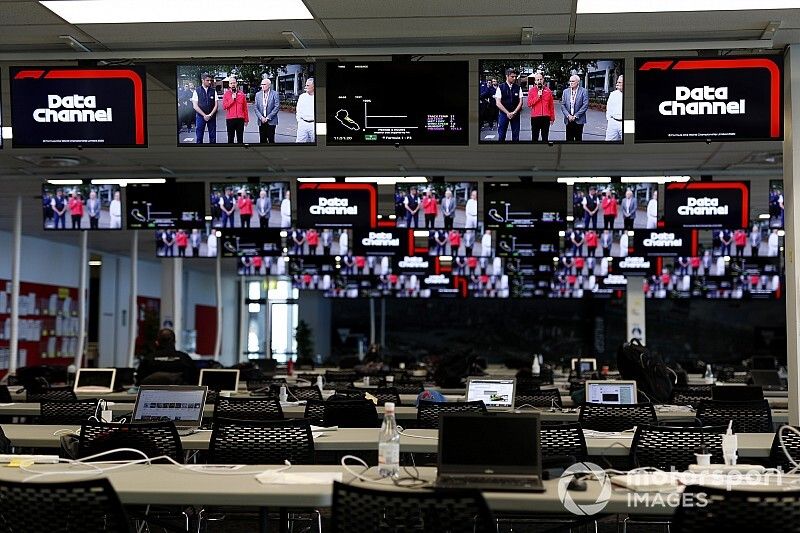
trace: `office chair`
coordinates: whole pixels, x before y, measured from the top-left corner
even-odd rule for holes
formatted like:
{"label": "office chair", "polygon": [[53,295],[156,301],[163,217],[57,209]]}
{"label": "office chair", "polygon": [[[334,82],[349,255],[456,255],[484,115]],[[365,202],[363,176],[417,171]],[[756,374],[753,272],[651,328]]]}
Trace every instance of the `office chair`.
{"label": "office chair", "polygon": [[687,470],[689,465],[696,463],[695,453],[699,453],[704,447],[711,457],[712,464],[724,464],[722,448],[722,437],[728,426],[679,427],[639,425],[634,435],[629,454],[632,467],[654,467],[668,472],[673,468],[678,471]]}
{"label": "office chair", "polygon": [[97,414],[98,399],[86,399],[84,400],[42,400],[40,404],[40,417],[39,421],[41,424],[60,425],[76,425],[81,424]]}
{"label": "office chair", "polygon": [[486,413],[486,407],[482,400],[466,402],[433,402],[420,400],[418,405],[417,418],[417,428],[439,429],[439,418],[441,413],[463,412],[473,412]]}
{"label": "office chair", "polygon": [[697,410],[696,417],[701,420],[703,425],[722,426],[727,426],[732,419],[734,432],[767,433],[772,433],[774,430],[771,411],[768,401],[765,399],[757,401],[744,401],[740,402],[730,401],[701,400]]}
{"label": "office chair", "polygon": [[214,404],[213,419],[222,418],[244,420],[280,420],[284,419],[284,414],[281,407],[280,401],[275,396],[255,398],[235,398],[219,396]]}
{"label": "office chair", "polygon": [[614,405],[608,404],[582,403],[579,410],[579,422],[584,429],[607,432],[617,432],[627,430],[640,425],[657,425],[657,418],[653,404],[647,403]]}
{"label": "office chair", "polygon": [[[87,421],[82,423],[78,444],[78,456],[82,458],[119,448],[130,448],[138,450],[152,458],[162,456],[167,456],[179,463],[184,463],[184,453],[180,437],[173,422],[146,422],[131,424],[124,424]],[[121,452],[116,454],[104,456],[101,460],[135,460],[142,459],[141,455],[128,452]]]}
{"label": "office chair", "polygon": [[519,408],[524,406],[549,408],[553,407],[561,409],[562,405],[561,395],[558,389],[540,389],[536,391],[530,390],[522,390],[516,389],[515,396],[515,407]]}

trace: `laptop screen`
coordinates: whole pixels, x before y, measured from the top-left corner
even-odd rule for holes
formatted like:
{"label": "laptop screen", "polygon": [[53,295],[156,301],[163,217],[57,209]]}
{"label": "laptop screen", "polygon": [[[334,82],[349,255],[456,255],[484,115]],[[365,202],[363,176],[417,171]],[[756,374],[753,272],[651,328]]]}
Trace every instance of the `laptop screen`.
{"label": "laptop screen", "polygon": [[592,372],[596,370],[597,366],[597,362],[595,358],[571,358],[571,366],[572,370],[579,373],[583,373]]}
{"label": "laptop screen", "polygon": [[116,369],[78,369],[74,389],[76,391],[80,390],[97,391],[105,391],[109,392],[113,391]]}
{"label": "laptop screen", "polygon": [[783,383],[777,370],[751,370],[750,375],[753,381],[753,384],[764,387],[782,387]]}
{"label": "laptop screen", "polygon": [[487,408],[502,408],[509,409],[513,408],[515,379],[470,379],[468,383],[467,394],[467,401],[475,401],[482,400]]}
{"label": "laptop screen", "polygon": [[176,426],[187,427],[195,427],[201,424],[207,388],[198,386],[140,386],[134,410],[133,422],[168,420],[175,422]]}
{"label": "laptop screen", "polygon": [[490,469],[498,473],[525,473],[538,472],[540,465],[539,419],[538,414],[492,414],[488,415],[457,413],[443,414],[440,421],[439,442],[439,471],[483,471]]}
{"label": "laptop screen", "polygon": [[238,388],[239,374],[239,370],[221,369],[201,369],[200,376],[199,385],[203,386],[207,386],[209,390],[216,391],[223,391],[236,392]]}
{"label": "laptop screen", "polygon": [[586,381],[586,402],[590,403],[607,404],[632,404],[637,403],[637,387],[635,381],[590,381]]}

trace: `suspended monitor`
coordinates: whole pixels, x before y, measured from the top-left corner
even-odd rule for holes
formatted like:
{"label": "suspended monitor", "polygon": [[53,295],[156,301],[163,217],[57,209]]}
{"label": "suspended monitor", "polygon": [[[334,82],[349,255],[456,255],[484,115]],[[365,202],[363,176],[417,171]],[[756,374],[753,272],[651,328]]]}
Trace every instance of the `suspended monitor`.
{"label": "suspended monitor", "polygon": [[193,228],[205,228],[205,184],[201,182],[186,182],[168,181],[162,184],[129,184],[126,190],[127,229],[170,228],[176,227]]}
{"label": "suspended monitor", "polygon": [[65,185],[55,185],[48,183],[43,184],[42,191],[43,226],[45,230],[122,230],[123,205],[119,185],[92,185],[87,179],[79,184]]}
{"label": "suspended monitor", "polygon": [[484,223],[487,228],[501,228],[534,227],[545,225],[565,225],[567,214],[567,193],[566,186],[558,183],[548,182],[487,182],[484,187]]}
{"label": "suspended monitor", "polygon": [[770,180],[769,191],[769,196],[768,200],[769,204],[769,227],[772,228],[782,229],[784,227],[785,199],[784,193],[783,180]]}
{"label": "suspended monitor", "polygon": [[154,231],[156,257],[165,258],[216,258],[218,252],[219,230],[209,230],[205,228],[159,228]]}
{"label": "suspended monitor", "polygon": [[[465,145],[469,143],[468,131],[469,117],[469,63],[465,61],[416,61],[412,62],[374,62],[329,64],[327,71],[326,100],[327,145]],[[425,87],[414,97],[410,97],[409,86]]]}
{"label": "suspended monitor", "polygon": [[624,62],[620,59],[604,59],[534,60],[514,58],[510,59],[483,59],[479,61],[478,90],[479,143],[518,142],[527,143],[600,142],[623,143]]}
{"label": "suspended monitor", "polygon": [[660,204],[659,184],[654,183],[619,183],[597,184],[577,183],[572,186],[572,209],[573,223],[575,228],[592,229],[624,230],[656,228],[663,213]]}
{"label": "suspended monitor", "polygon": [[10,67],[11,82],[13,138],[12,144],[14,148],[65,147],[107,148],[112,147],[147,147],[146,74],[143,66],[103,67]]}
{"label": "suspended monitor", "polygon": [[271,63],[267,64],[223,63],[177,65],[177,139],[179,145],[216,144],[237,144],[260,145],[293,144],[316,145],[316,135],[314,63]]}
{"label": "suspended monitor", "polygon": [[396,183],[394,191],[394,217],[397,226],[412,229],[460,229],[477,229],[484,216],[479,207],[479,182],[451,182],[435,181],[428,183]]}
{"label": "suspended monitor", "polygon": [[289,182],[264,182],[260,183],[246,182],[223,182],[210,184],[209,209],[213,228],[289,228],[292,224],[293,209]]}
{"label": "suspended monitor", "polygon": [[706,182],[668,183],[665,188],[664,201],[664,223],[667,228],[747,228],[750,220],[750,181],[733,181],[717,182]]}

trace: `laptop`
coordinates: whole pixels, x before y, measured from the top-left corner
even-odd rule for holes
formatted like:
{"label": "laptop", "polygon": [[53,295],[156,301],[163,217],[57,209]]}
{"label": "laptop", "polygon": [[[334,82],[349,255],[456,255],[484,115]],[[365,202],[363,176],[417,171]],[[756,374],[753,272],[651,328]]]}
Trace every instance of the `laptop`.
{"label": "laptop", "polygon": [[571,369],[575,372],[581,374],[589,372],[594,372],[597,368],[597,362],[595,358],[571,358]]}
{"label": "laptop", "polygon": [[116,375],[116,369],[100,369],[82,368],[77,370],[73,391],[76,393],[80,392],[103,393],[110,393],[114,391]]}
{"label": "laptop", "polygon": [[467,385],[466,396],[466,401],[475,401],[482,400],[488,410],[499,410],[508,411],[513,410],[514,406],[515,390],[515,379],[497,379],[469,378]]}
{"label": "laptop", "polygon": [[207,386],[208,390],[224,392],[237,392],[240,372],[238,369],[201,369],[199,381],[199,386]]}
{"label": "laptop", "polygon": [[[494,413],[486,414],[462,413],[441,413],[438,443],[438,465],[436,486],[442,488],[466,488],[492,491],[541,492],[545,490],[541,480],[541,451],[539,414]],[[486,436],[491,436],[491,444],[487,446]]]}
{"label": "laptop", "polygon": [[141,385],[139,389],[134,407],[132,422],[173,421],[180,434],[184,435],[196,431],[201,425],[208,388],[204,386],[150,385]]}
{"label": "laptop", "polygon": [[750,376],[754,385],[760,386],[764,390],[785,390],[787,389],[779,375],[778,371],[773,369],[774,370],[750,370]]}
{"label": "laptop", "polygon": [[585,400],[587,403],[620,405],[623,404],[633,404],[638,403],[638,391],[636,382],[632,380],[587,380],[585,383]]}
{"label": "laptop", "polygon": [[712,399],[716,401],[755,401],[764,399],[762,387],[755,385],[716,385],[712,387]]}
{"label": "laptop", "polygon": [[114,385],[114,390],[119,391],[127,389],[135,384],[135,369],[131,367],[116,367],[116,375]]}

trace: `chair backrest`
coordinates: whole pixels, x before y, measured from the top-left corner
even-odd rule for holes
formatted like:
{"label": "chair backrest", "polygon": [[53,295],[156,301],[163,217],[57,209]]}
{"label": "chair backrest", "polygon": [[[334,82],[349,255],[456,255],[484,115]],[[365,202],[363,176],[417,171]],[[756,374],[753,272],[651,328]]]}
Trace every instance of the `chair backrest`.
{"label": "chair backrest", "polygon": [[304,412],[304,418],[309,420],[311,424],[321,426],[323,422],[325,402],[320,400],[307,400]]}
{"label": "chair backrest", "polygon": [[399,406],[402,404],[399,392],[393,387],[380,387],[376,389],[371,389],[366,392],[376,397],[379,405],[382,406],[387,402],[393,402],[395,406]]}
{"label": "chair backrest", "polygon": [[[174,423],[170,421],[162,422],[147,422],[131,424],[122,424],[88,421],[82,424],[78,445],[78,457],[86,457],[120,448],[131,448],[140,451],[151,458],[162,456],[167,456],[180,463],[184,463],[184,456],[182,444]],[[107,455],[98,460],[133,460],[143,459],[140,455],[129,452],[121,452],[111,455]]]}
{"label": "chair backrest", "polygon": [[0,403],[14,403],[7,385],[0,385]]}
{"label": "chair backrest", "polygon": [[208,453],[208,464],[283,464],[285,459],[294,464],[314,464],[314,444],[309,421],[300,419],[288,420],[259,421],[253,420],[237,420],[218,418],[215,422],[211,436]]}
{"label": "chair backrest", "polygon": [[652,426],[638,426],[631,445],[629,456],[633,467],[654,467],[668,472],[673,467],[679,471],[687,470],[689,465],[696,463],[695,453],[700,453],[703,448],[711,455],[711,464],[723,464],[722,437],[726,430],[726,426],[686,427]]}
{"label": "chair backrest", "polygon": [[324,402],[323,425],[328,427],[332,426],[336,426],[344,428],[371,428],[379,426],[379,420],[375,404],[369,400],[354,400],[352,401],[328,401]]}
{"label": "chair backrest", "polygon": [[[732,490],[693,485],[685,488],[682,501],[693,501],[695,505],[677,505],[671,530],[680,533],[706,533],[710,531],[743,531],[748,529],[765,531],[800,532],[800,491]],[[701,497],[705,504],[700,506]]]}
{"label": "chair backrest", "polygon": [[57,532],[86,531],[112,533],[132,533],[127,516],[116,493],[108,480],[102,478],[85,481],[49,483],[0,481],[0,531],[38,532]]}
{"label": "chair backrest", "polygon": [[[780,427],[773,439],[768,463],[768,467],[781,468],[783,472],[787,472],[795,468],[794,464],[789,460],[781,445],[779,434],[781,433]],[[791,455],[795,462],[800,463],[800,435],[786,429],[783,433],[783,441],[787,452]],[[800,429],[796,425],[795,429]]]}
{"label": "chair backrest", "polygon": [[323,398],[321,391],[315,386],[293,386],[288,388],[289,398],[299,400],[322,400]]}
{"label": "chair backrest", "polygon": [[686,386],[673,388],[672,394],[669,403],[673,405],[698,405],[701,400],[712,398],[712,385],[688,385]]}
{"label": "chair backrest", "polygon": [[438,429],[439,425],[440,413],[465,412],[475,412],[486,413],[486,407],[482,400],[466,402],[433,402],[420,400],[418,404],[417,417],[417,425],[421,428]]}
{"label": "chair backrest", "polygon": [[253,391],[253,390],[278,387],[282,385],[288,385],[284,379],[279,379],[259,378],[257,379],[248,379],[246,382],[246,387],[248,391]]}
{"label": "chair backrest", "polygon": [[576,422],[555,422],[551,423],[542,423],[540,432],[541,452],[543,460],[550,457],[567,456],[574,457],[575,462],[584,461],[588,455],[586,442],[581,425]]}
{"label": "chair backrest", "polygon": [[615,432],[627,430],[640,425],[657,425],[657,419],[654,407],[651,403],[627,404],[620,405],[608,404],[583,403],[579,410],[579,422],[584,429],[599,431]]}
{"label": "chair backrest", "polygon": [[11,453],[11,448],[12,448],[10,440],[8,439],[3,431],[0,425],[0,453]]}
{"label": "chair backrest", "polygon": [[476,490],[395,491],[377,490],[334,482],[333,494],[331,533],[373,533],[377,531],[420,531],[446,533],[493,533],[497,531],[492,515],[481,493]]}
{"label": "chair backrest", "polygon": [[33,403],[49,400],[58,401],[74,401],[78,399],[71,387],[52,387],[52,388],[39,392],[26,392],[26,402]]}
{"label": "chair backrest", "polygon": [[325,378],[326,382],[339,382],[350,383],[357,379],[358,376],[356,370],[327,370],[325,374]]}
{"label": "chair backrest", "polygon": [[74,425],[81,424],[97,413],[98,400],[94,399],[86,399],[84,400],[43,400],[40,404],[41,413],[40,418],[40,423],[45,424],[51,424]]}
{"label": "chair backrest", "polygon": [[417,382],[405,383],[401,383],[395,382],[393,385],[393,389],[397,390],[398,394],[412,394],[416,395],[424,390],[424,384]]}
{"label": "chair backrest", "polygon": [[769,402],[765,399],[756,401],[734,402],[707,400],[702,400],[697,410],[696,417],[701,420],[703,425],[722,426],[727,426],[732,419],[734,432],[770,433],[774,430]]}
{"label": "chair backrest", "polygon": [[553,407],[562,408],[561,392],[557,389],[524,390],[520,392],[518,388],[515,397],[515,407],[518,408],[527,405],[533,407],[544,407],[548,408]]}
{"label": "chair backrest", "polygon": [[244,420],[282,420],[284,416],[279,400],[273,396],[249,398],[235,398],[219,396],[215,402],[213,415],[214,419],[221,418]]}

